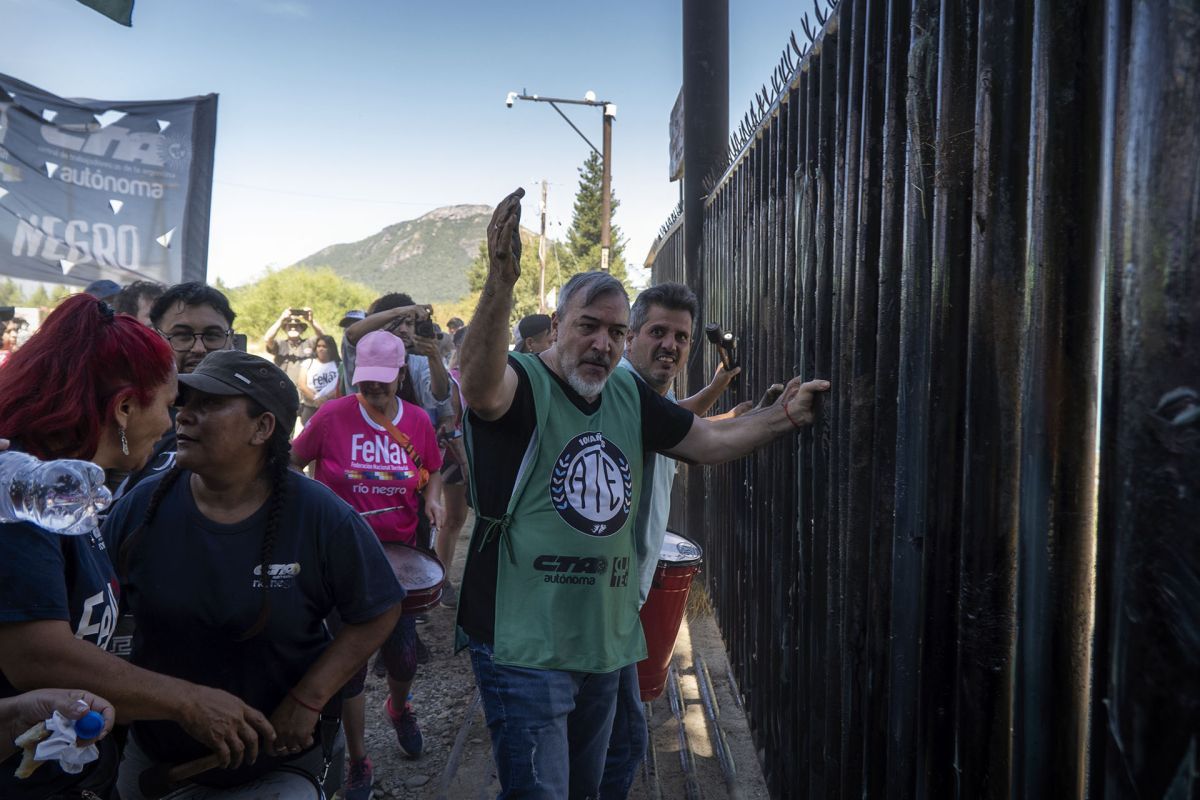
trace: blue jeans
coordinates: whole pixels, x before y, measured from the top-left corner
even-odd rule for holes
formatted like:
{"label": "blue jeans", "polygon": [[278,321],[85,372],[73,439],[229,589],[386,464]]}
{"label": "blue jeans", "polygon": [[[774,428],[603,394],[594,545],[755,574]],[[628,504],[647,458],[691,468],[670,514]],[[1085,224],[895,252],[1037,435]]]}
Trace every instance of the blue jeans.
{"label": "blue jeans", "polygon": [[607,673],[588,673],[526,668],[495,664],[491,646],[473,639],[469,642],[472,664],[480,692],[502,790],[497,800],[548,800],[597,798],[612,726],[620,669]]}
{"label": "blue jeans", "polygon": [[624,800],[627,796],[646,752],[648,734],[635,662],[620,670],[620,674],[614,719],[600,789],[600,800]]}

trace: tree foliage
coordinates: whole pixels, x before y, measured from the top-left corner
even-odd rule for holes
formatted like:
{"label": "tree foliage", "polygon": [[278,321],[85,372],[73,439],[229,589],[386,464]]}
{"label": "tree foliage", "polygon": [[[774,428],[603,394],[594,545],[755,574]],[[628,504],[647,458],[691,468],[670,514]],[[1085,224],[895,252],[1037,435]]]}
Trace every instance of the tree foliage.
{"label": "tree foliage", "polygon": [[[526,315],[540,313],[538,297],[540,267],[537,254],[540,237],[522,229],[521,234],[522,242],[521,275],[514,287],[513,325]],[[573,273],[567,271],[564,261],[565,254],[563,246],[551,240],[547,240],[547,262],[545,286],[548,295],[552,292],[556,295],[558,290]],[[468,281],[471,291],[469,298],[472,312],[486,281],[488,266],[486,242],[482,242],[477,253],[468,270]]]}
{"label": "tree foliage", "polygon": [[[601,268],[602,190],[602,160],[593,150],[579,169],[580,181],[574,205],[572,224],[567,234],[567,267],[572,274]],[[612,224],[610,232],[611,243],[609,261],[609,271],[629,288],[629,283],[624,256],[624,239],[618,226]],[[614,218],[620,203],[610,188],[611,213]]]}
{"label": "tree foliage", "polygon": [[286,307],[312,307],[314,318],[326,332],[336,336],[340,332],[336,325],[346,311],[352,309],[366,309],[379,293],[363,285],[346,280],[329,268],[291,267],[270,273],[256,282],[231,289],[224,289],[237,316],[235,326],[238,331],[246,334],[252,343],[262,336]]}

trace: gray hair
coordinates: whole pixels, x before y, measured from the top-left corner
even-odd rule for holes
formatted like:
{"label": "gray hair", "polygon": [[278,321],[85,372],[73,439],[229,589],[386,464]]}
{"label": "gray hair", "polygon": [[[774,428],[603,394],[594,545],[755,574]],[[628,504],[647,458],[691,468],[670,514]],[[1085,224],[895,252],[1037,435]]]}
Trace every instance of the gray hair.
{"label": "gray hair", "polygon": [[581,298],[580,307],[586,307],[602,297],[611,294],[620,294],[628,305],[628,294],[623,284],[609,273],[602,271],[591,271],[575,274],[562,288],[559,294],[556,312],[561,321],[567,309],[577,295]]}
{"label": "gray hair", "polygon": [[651,307],[658,306],[673,311],[687,311],[694,322],[698,315],[698,301],[694,292],[685,285],[678,283],[662,283],[642,291],[637,297],[631,308],[629,328],[635,332],[639,331],[646,321]]}

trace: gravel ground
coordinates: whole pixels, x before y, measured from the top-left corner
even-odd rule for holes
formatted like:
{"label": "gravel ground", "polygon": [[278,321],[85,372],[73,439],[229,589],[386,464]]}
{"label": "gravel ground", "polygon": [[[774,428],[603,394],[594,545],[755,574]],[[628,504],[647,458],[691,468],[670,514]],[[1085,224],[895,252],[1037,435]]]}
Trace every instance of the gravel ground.
{"label": "gravel ground", "polygon": [[[689,604],[689,612],[676,643],[674,663],[678,676],[679,702],[673,707],[666,692],[651,705],[649,719],[652,750],[648,765],[633,787],[630,798],[679,798],[692,796],[704,798],[738,797],[747,800],[765,800],[768,796],[745,717],[730,688],[722,640],[712,615],[702,597]],[[476,690],[467,654],[452,655],[454,609],[439,607],[427,613],[428,623],[417,627],[432,656],[428,664],[421,665],[413,685],[413,703],[424,737],[424,751],[419,759],[407,760],[398,753],[395,737],[382,706],[386,697],[386,682],[369,674],[367,685],[367,747],[375,767],[375,797],[379,800],[493,798],[499,792],[486,727],[475,700]],[[461,577],[471,523],[468,519],[449,573],[456,585]],[[701,693],[702,663],[711,677],[716,722],[707,715]],[[720,762],[732,763],[734,776],[727,779]],[[721,741],[729,757],[721,759]]]}

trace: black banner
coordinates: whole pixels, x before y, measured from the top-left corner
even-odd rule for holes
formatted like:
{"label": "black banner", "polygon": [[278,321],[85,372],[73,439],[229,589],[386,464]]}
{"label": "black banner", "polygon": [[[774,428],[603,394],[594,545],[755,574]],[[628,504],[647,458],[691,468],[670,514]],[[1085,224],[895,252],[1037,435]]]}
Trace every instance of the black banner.
{"label": "black banner", "polygon": [[141,278],[171,284],[186,280],[205,281],[217,102],[216,94],[177,100],[132,102],[61,98],[0,73],[0,276],[85,285],[101,277],[125,284]]}

